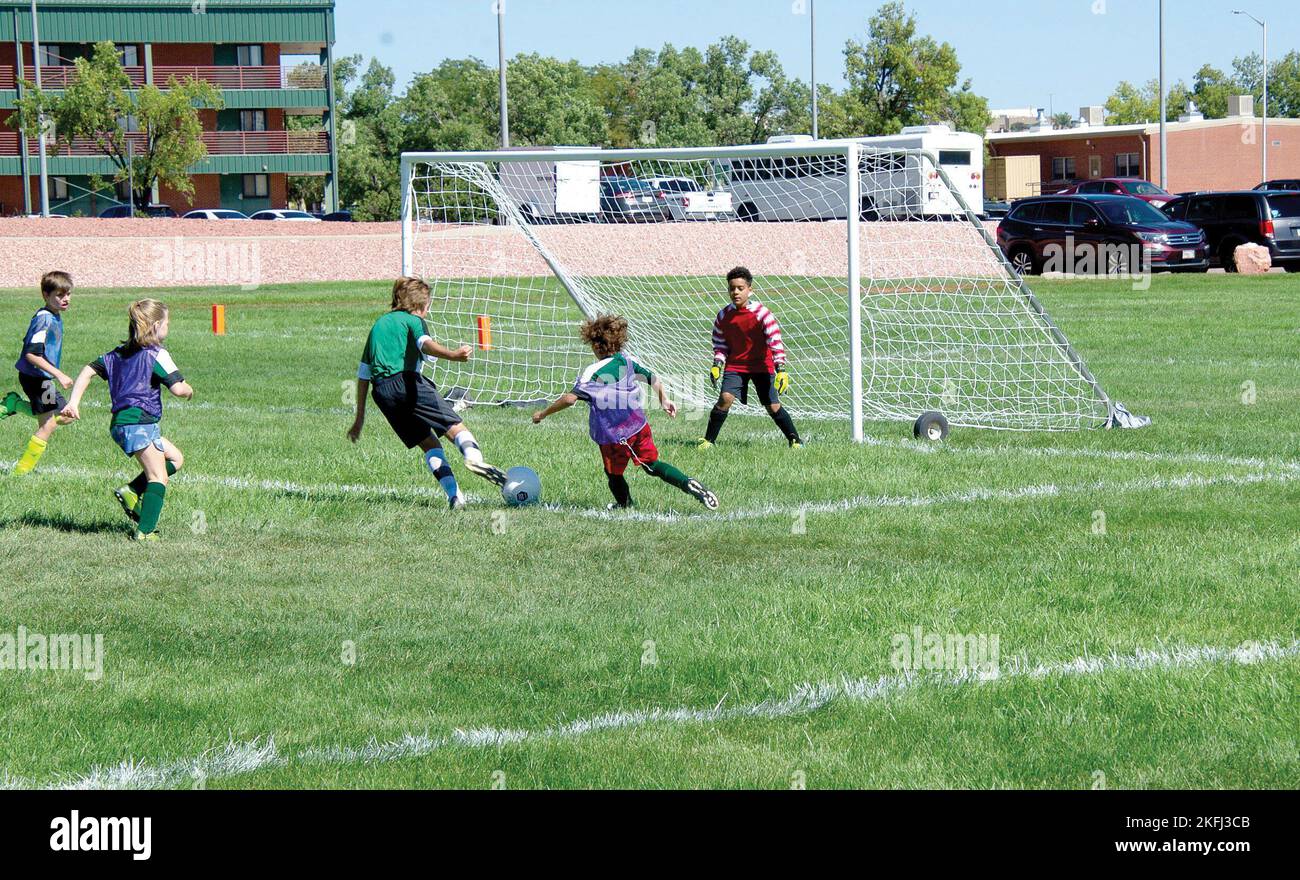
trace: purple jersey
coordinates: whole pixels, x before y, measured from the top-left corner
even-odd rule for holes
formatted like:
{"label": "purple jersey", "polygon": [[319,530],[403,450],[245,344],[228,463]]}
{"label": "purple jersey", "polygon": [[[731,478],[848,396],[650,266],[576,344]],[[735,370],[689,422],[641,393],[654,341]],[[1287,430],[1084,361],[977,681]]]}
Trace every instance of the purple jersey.
{"label": "purple jersey", "polygon": [[642,429],[648,423],[644,412],[645,382],[654,381],[651,373],[638,365],[624,352],[592,365],[581,373],[572,392],[590,405],[589,430],[591,439],[601,445],[622,443]]}
{"label": "purple jersey", "polygon": [[166,349],[153,345],[142,349],[128,349],[125,345],[103,356],[91,366],[97,374],[108,381],[113,415],[112,426],[131,424],[147,424],[159,422],[162,416],[161,386],[169,388],[184,380]]}

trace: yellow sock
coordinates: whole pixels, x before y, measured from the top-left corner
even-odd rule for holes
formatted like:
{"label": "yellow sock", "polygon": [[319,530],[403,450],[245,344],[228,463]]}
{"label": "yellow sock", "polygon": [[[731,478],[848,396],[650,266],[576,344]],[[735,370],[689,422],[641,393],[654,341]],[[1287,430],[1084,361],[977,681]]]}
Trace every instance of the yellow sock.
{"label": "yellow sock", "polygon": [[34,436],[29,440],[29,444],[12,472],[16,475],[25,475],[34,470],[48,446],[47,442]]}

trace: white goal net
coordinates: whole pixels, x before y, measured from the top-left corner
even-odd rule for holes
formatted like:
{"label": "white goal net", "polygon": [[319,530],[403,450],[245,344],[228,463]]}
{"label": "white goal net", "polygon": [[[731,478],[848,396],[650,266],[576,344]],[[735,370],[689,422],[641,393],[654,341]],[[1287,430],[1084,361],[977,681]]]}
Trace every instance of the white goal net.
{"label": "white goal net", "polygon": [[924,411],[941,411],[953,425],[1016,430],[1065,430],[1108,425],[1115,407],[1004,257],[984,223],[972,212],[983,155],[943,153],[854,142],[810,142],[742,148],[609,151],[579,148],[404,155],[403,271],[426,278],[435,291],[429,326],[442,342],[476,346],[468,364],[441,363],[436,377],[446,395],[472,403],[530,403],[566,391],[591,356],[576,332],[583,316],[617,312],[630,320],[630,353],[661,376],[674,393],[703,408],[715,395],[707,380],[713,319],[728,302],[725,274],[735,266],[747,266],[755,276],[754,297],[772,310],[780,322],[793,386],[785,400],[797,417],[852,420],[856,437],[864,420],[913,420]]}

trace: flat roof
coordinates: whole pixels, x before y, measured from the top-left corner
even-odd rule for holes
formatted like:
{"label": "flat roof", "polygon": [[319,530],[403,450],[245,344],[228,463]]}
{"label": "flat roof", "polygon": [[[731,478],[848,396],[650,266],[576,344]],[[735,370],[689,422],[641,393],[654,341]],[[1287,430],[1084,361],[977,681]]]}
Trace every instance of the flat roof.
{"label": "flat roof", "polygon": [[[1133,135],[1158,134],[1160,129],[1158,122],[1127,125],[1088,126],[1068,129],[994,133],[986,136],[987,140],[996,143],[1080,139]],[[1182,122],[1169,122],[1166,127],[1170,133],[1263,122],[1260,116],[1247,117],[1233,117]],[[1300,119],[1268,117],[1269,126],[1300,126]]]}

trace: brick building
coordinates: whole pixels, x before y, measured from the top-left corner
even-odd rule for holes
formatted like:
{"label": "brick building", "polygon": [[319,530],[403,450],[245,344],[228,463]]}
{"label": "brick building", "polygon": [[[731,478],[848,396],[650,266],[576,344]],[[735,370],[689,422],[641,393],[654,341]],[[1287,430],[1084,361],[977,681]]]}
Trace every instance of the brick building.
{"label": "brick building", "polygon": [[[75,76],[74,59],[88,56],[97,41],[114,41],[133,84],[165,86],[171,77],[204,79],[221,89],[225,109],[200,111],[208,157],[191,169],[195,191],[192,202],[165,187],[153,198],[182,212],[192,208],[229,208],[248,212],[287,205],[289,176],[324,176],[326,210],[337,209],[337,156],[332,94],[334,0],[57,0],[39,0],[38,9],[42,87],[55,92]],[[0,0],[0,216],[39,211],[38,141],[24,139],[7,123],[23,90],[22,80],[35,81],[30,0]],[[90,192],[91,175],[111,179],[117,167],[90,142],[49,150],[50,207],[54,213],[95,215],[125,198],[125,187]]]}
{"label": "brick building", "polygon": [[[1160,126],[1156,123],[1115,126],[1100,125],[1100,108],[1084,108],[1079,126],[1069,129],[1043,129],[989,134],[987,139],[991,156],[1036,156],[1040,159],[1041,191],[1048,192],[1064,187],[1070,181],[1109,177],[1137,177],[1160,183]],[[1233,102],[1239,114],[1222,119],[1207,120],[1194,113],[1167,125],[1169,191],[1252,189],[1261,182],[1262,120],[1255,115],[1248,97]],[[1268,119],[1270,179],[1300,178],[1300,119]]]}

